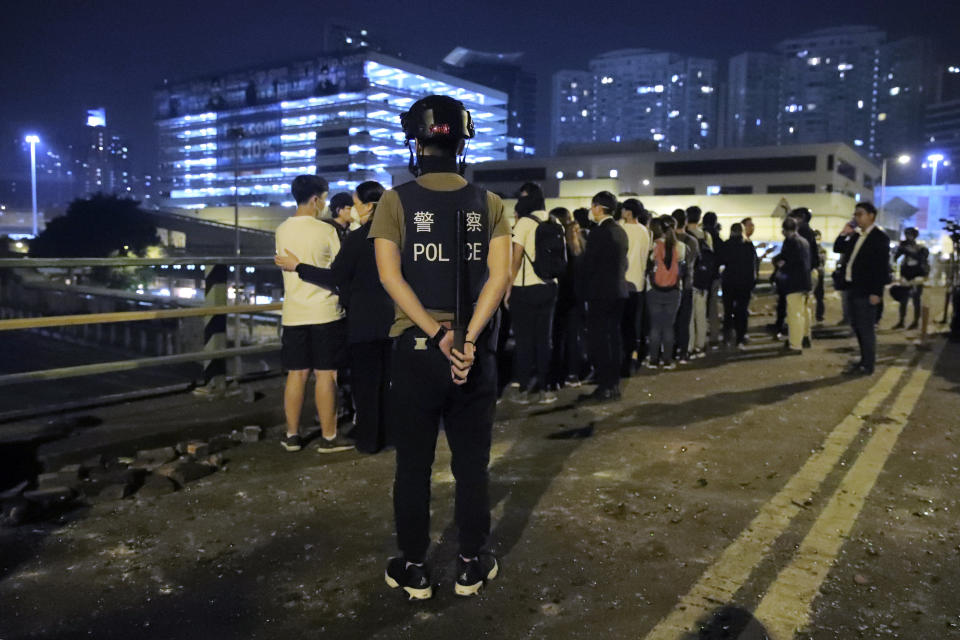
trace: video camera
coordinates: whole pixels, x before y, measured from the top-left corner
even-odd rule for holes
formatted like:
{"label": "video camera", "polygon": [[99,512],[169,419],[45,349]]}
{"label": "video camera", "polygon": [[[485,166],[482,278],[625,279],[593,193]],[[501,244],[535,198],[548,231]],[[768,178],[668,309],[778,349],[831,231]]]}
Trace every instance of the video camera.
{"label": "video camera", "polygon": [[952,241],[955,245],[960,245],[960,222],[954,219],[941,218],[940,221],[944,226],[944,230],[949,234]]}

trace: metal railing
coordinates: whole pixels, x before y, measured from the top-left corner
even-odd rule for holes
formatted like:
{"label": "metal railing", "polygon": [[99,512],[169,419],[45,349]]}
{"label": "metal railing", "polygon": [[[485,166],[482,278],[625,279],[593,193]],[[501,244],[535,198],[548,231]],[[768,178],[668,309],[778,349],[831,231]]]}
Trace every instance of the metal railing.
{"label": "metal railing", "polygon": [[[0,375],[0,386],[39,381],[47,381],[194,362],[206,362],[205,371],[223,371],[218,375],[205,376],[202,384],[216,386],[215,392],[222,391],[226,375],[225,359],[276,351],[280,345],[279,340],[256,345],[226,348],[226,315],[250,315],[281,310],[281,303],[253,304],[226,304],[226,265],[235,267],[273,265],[273,257],[217,257],[146,258],[0,258],[0,269],[39,269],[46,268],[79,269],[93,267],[144,267],[174,265],[202,265],[206,291],[205,306],[141,311],[128,311],[0,319],[0,332],[98,324],[206,317],[205,346],[203,351],[145,357]],[[240,331],[235,337],[238,344]]]}

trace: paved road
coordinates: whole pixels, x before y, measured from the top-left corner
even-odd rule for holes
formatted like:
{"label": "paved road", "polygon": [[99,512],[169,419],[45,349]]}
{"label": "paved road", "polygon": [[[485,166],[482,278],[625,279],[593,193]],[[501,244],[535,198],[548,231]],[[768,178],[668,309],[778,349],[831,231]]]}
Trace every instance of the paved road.
{"label": "paved road", "polygon": [[273,440],[231,450],[228,469],[162,498],[99,504],[56,524],[0,531],[0,638],[303,638],[734,638],[743,629],[743,638],[944,638],[960,636],[960,538],[957,445],[960,441],[960,347],[938,339],[919,349],[903,333],[882,332],[878,373],[866,379],[840,375],[853,346],[844,329],[826,328],[804,356],[781,356],[780,346],[758,332],[747,353],[717,352],[678,371],[640,374],[626,381],[623,401],[601,407],[577,407],[574,390],[564,390],[556,406],[532,409],[502,404],[496,425],[491,470],[495,549],[502,559],[502,574],[479,599],[463,601],[453,597],[452,481],[446,444],[438,446],[434,488],[434,577],[440,588],[433,602],[411,604],[382,584],[384,561],[393,551],[391,512],[392,455],[284,453]]}

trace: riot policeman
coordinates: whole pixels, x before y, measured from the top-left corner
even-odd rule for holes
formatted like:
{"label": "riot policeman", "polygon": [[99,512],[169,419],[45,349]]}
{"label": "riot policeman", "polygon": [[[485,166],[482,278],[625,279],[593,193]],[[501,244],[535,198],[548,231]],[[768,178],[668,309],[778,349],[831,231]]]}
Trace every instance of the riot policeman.
{"label": "riot policeman", "polygon": [[[380,281],[397,306],[390,334],[393,339],[390,398],[396,456],[394,511],[400,557],[390,559],[384,579],[391,588],[403,588],[410,599],[429,599],[434,591],[425,562],[429,544],[430,478],[441,419],[451,453],[451,469],[456,482],[455,517],[460,536],[455,594],[472,596],[499,572],[496,558],[485,548],[490,527],[487,471],[496,398],[495,315],[509,281],[510,230],[500,197],[468,183],[463,177],[466,141],[475,135],[472,118],[461,102],[446,96],[431,95],[416,102],[400,119],[410,150],[410,169],[416,179],[383,193],[369,236],[374,239]],[[462,317],[461,349],[454,346],[458,307]]]}

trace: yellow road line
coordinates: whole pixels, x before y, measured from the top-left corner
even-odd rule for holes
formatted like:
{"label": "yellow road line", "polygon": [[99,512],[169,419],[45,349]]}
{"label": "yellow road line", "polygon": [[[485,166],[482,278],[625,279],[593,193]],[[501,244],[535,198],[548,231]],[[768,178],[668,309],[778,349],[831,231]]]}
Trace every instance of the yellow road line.
{"label": "yellow road line", "polygon": [[802,504],[812,497],[849,447],[864,423],[864,417],[872,413],[888,396],[906,370],[902,365],[890,367],[847,416],[828,435],[819,451],[815,452],[779,492],[761,507],[757,516],[705,571],[687,594],[681,597],[676,607],[651,630],[644,640],[675,640],[690,631],[699,619],[717,607],[717,603],[728,603],[747,580],[751,572],[761,561],[777,538],[786,530],[800,509],[797,505]]}
{"label": "yellow road line", "polygon": [[790,564],[781,571],[756,610],[755,617],[766,626],[772,637],[782,639],[791,638],[808,624],[812,603],[829,571],[834,564],[843,542],[852,528],[894,447],[931,375],[933,367],[943,348],[942,340],[934,350],[927,354],[897,396],[888,415],[889,421],[879,426],[843,479],[828,503],[807,534]]}

